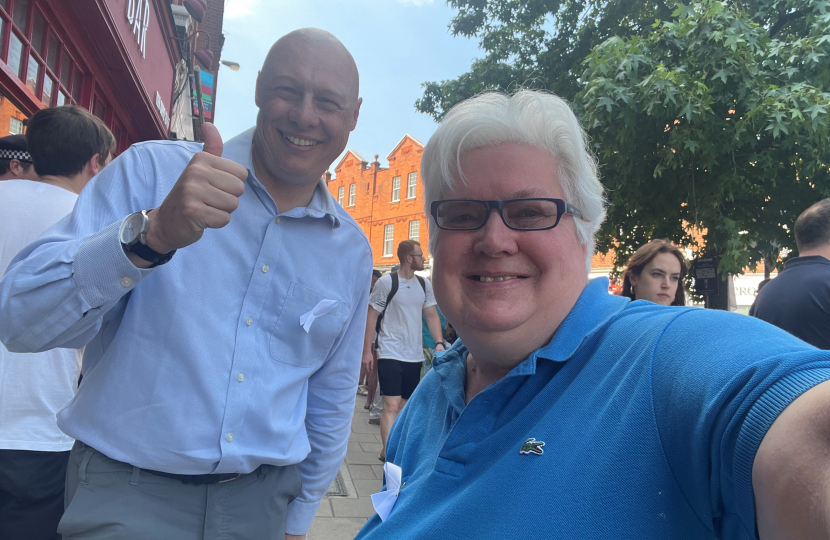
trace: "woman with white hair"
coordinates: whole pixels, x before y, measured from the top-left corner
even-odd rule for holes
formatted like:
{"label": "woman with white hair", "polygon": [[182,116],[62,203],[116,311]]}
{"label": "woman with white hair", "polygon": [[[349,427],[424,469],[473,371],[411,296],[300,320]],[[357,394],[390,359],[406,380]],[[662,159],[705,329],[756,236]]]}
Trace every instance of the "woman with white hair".
{"label": "woman with white hair", "polygon": [[763,538],[827,538],[828,507],[821,495],[830,492],[830,383],[830,352],[819,351],[772,327],[741,315],[680,307],[664,307],[607,294],[608,279],[587,280],[594,235],[604,216],[602,189],[581,128],[565,101],[544,92],[522,91],[510,96],[491,92],[461,103],[449,112],[423,152],[422,171],[429,215],[435,297],[460,338],[434,365],[396,421],[387,443],[387,472],[400,475],[394,506],[373,517],[358,536],[361,540],[555,538],[594,539],[736,539]]}

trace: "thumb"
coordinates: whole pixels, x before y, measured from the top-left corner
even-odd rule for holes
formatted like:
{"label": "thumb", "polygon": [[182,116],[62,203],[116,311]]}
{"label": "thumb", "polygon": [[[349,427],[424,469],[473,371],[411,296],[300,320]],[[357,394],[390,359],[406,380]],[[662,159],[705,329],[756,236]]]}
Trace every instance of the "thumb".
{"label": "thumb", "polygon": [[206,122],[202,125],[202,129],[204,141],[203,151],[213,155],[221,157],[223,149],[223,142],[220,134],[217,128],[212,123]]}

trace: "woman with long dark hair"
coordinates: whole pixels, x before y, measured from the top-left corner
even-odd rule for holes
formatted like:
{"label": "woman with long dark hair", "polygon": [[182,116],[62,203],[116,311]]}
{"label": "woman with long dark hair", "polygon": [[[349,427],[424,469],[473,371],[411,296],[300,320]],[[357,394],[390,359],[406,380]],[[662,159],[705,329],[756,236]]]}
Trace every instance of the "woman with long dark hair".
{"label": "woman with long dark hair", "polygon": [[683,255],[677,247],[665,240],[653,240],[638,249],[630,258],[624,273],[623,287],[621,294],[633,300],[645,300],[662,305],[685,306],[685,293],[682,282],[688,270],[688,265]]}

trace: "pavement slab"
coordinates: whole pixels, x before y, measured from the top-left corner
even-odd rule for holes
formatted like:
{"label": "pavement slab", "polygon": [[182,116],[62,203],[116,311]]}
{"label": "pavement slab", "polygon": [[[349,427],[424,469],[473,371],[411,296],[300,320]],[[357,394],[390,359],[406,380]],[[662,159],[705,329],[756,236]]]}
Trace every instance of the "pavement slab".
{"label": "pavement slab", "polygon": [[318,517],[313,522],[308,534],[308,540],[330,540],[353,539],[362,527],[366,520],[361,518]]}
{"label": "pavement slab", "polygon": [[380,427],[368,423],[369,413],[363,407],[364,400],[358,396],[346,456],[340,470],[347,492],[345,496],[324,496],[308,534],[308,540],[353,540],[366,521],[375,513],[370,498],[371,494],[379,492],[382,487],[382,463],[377,459],[381,446]]}

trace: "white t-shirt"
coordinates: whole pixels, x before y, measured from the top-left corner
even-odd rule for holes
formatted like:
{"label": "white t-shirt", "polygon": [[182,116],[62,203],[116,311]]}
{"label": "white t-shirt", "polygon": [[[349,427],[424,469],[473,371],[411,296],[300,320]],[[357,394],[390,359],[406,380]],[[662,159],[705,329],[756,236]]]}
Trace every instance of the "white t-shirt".
{"label": "white t-shirt", "polygon": [[[422,339],[422,310],[436,304],[430,280],[425,280],[425,291],[421,287],[416,276],[406,280],[399,277],[399,287],[385,313],[378,339],[378,359],[392,359],[407,362],[420,362],[424,361]],[[386,274],[376,282],[369,299],[370,306],[382,313],[392,285],[391,274]]]}
{"label": "white t-shirt", "polygon": [[[44,451],[70,451],[74,441],[57,428],[56,415],[74,396],[81,367],[81,352],[73,349],[55,349],[39,353],[11,353],[0,342],[0,449]],[[0,274],[4,273],[16,254],[50,227],[72,211],[78,195],[67,190],[47,184],[25,180],[0,180]]]}

